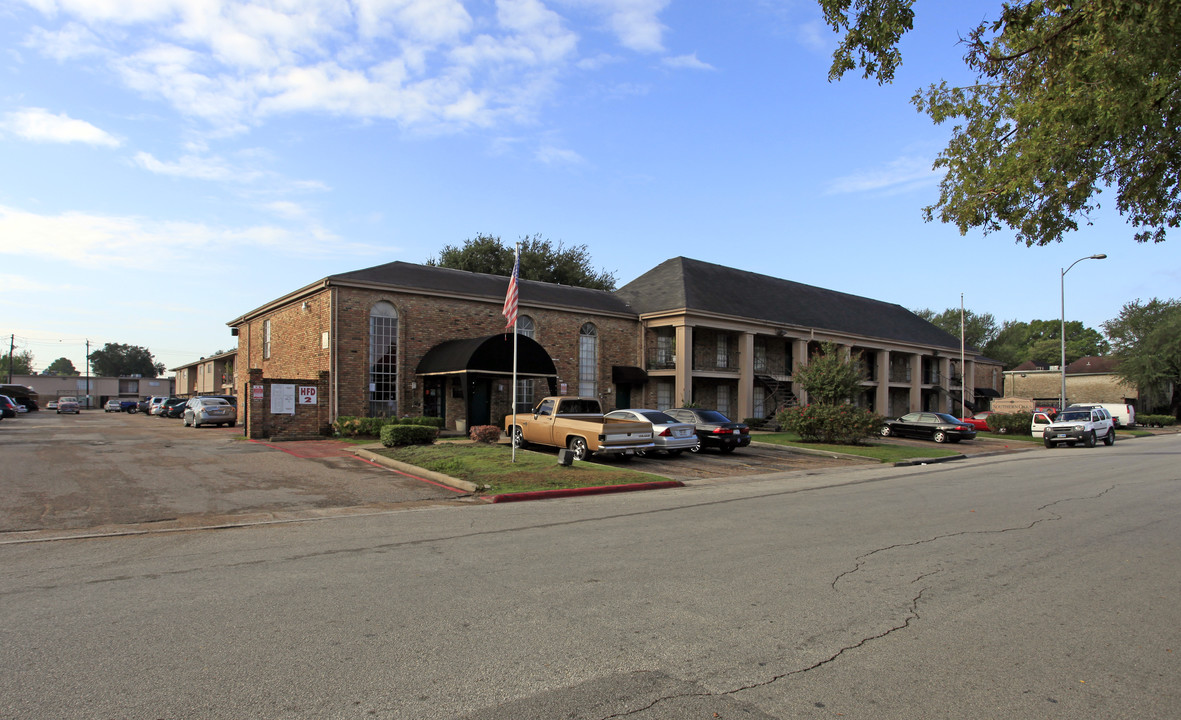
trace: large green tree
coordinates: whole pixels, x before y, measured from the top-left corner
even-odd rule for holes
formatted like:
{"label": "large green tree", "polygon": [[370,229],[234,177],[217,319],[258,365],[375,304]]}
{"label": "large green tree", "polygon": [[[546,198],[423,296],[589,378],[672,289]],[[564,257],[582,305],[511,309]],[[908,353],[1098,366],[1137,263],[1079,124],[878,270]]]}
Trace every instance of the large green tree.
{"label": "large green tree", "polygon": [[[963,314],[963,327],[965,344],[976,349],[981,349],[995,338],[999,329],[992,313],[975,313],[964,309]],[[961,308],[949,308],[938,314],[930,309],[917,309],[914,313],[955,337],[959,337],[961,333]]]}
{"label": "large green tree", "polygon": [[[965,64],[976,76],[975,82],[958,88],[942,81],[916,93],[912,102],[935,122],[954,121],[951,139],[934,164],[945,171],[938,202],[923,209],[925,218],[955,224],[963,234],[975,227],[987,233],[1007,227],[1015,231],[1017,240],[1032,246],[1059,241],[1100,207],[1100,193],[1114,190],[1116,208],[1136,229],[1136,241],[1165,241],[1167,229],[1181,225],[1181,42],[1181,4],[1173,0],[1011,0],[1001,3],[995,20],[982,22],[961,39],[966,49]],[[843,36],[832,60],[830,81],[858,67],[881,83],[891,82],[901,61],[900,38],[914,26],[913,0],[817,0],[829,25]]]}
{"label": "large green tree", "polygon": [[1114,356],[1120,361],[1116,371],[1120,376],[1153,398],[1161,399],[1168,403],[1174,416],[1181,410],[1181,300],[1153,300],[1143,304],[1138,300],[1124,305],[1118,318],[1105,322],[1103,326],[1112,343]]}
{"label": "large green tree", "polygon": [[819,351],[811,356],[808,361],[796,370],[793,378],[808,395],[809,401],[823,405],[837,405],[852,399],[861,389],[861,383],[865,378],[860,354],[850,355],[841,347],[832,343],[823,343]]}
{"label": "large green tree", "polygon": [[34,358],[31,352],[27,350],[23,350],[10,353],[6,353],[0,356],[0,373],[6,377],[14,375],[28,375],[32,374],[32,366]]}
{"label": "large green tree", "polygon": [[[604,290],[615,290],[616,279],[613,273],[606,271],[595,271],[586,245],[565,248],[560,241],[556,246],[550,241],[535,235],[521,239],[520,277],[524,279]],[[504,245],[499,237],[479,234],[475,238],[469,239],[461,246],[445,245],[438,255],[425,261],[429,265],[506,276],[512,275],[514,260],[514,246]]]}
{"label": "large green tree", "polygon": [[104,347],[91,353],[89,357],[93,373],[98,376],[111,377],[122,377],[134,375],[140,375],[144,377],[156,377],[164,372],[164,364],[155,361],[151,352],[147,348],[107,342]]}
{"label": "large green tree", "polygon": [[[983,354],[1002,363],[1004,367],[1010,369],[1027,361],[1060,365],[1062,352],[1060,320],[1033,320],[1029,322],[1005,321],[994,339],[983,348]],[[1069,321],[1065,324],[1066,338],[1065,348],[1067,365],[1083,356],[1105,355],[1110,345],[1098,331],[1084,326],[1080,321]]]}
{"label": "large green tree", "polygon": [[60,357],[52,362],[42,373],[44,375],[69,376],[76,376],[80,375],[79,371],[76,369],[71,360],[65,357]]}

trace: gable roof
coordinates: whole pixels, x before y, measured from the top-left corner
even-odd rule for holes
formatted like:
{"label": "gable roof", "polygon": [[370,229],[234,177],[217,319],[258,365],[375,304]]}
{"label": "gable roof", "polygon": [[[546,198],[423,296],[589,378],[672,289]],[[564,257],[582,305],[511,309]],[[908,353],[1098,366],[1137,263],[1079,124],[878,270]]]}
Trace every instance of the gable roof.
{"label": "gable roof", "polygon": [[680,310],[697,311],[805,328],[810,328],[921,345],[958,348],[960,340],[898,305],[678,256],[666,261],[622,287],[616,293],[641,314]]}
{"label": "gable roof", "polygon": [[1072,374],[1101,373],[1109,373],[1114,372],[1119,363],[1115,357],[1109,356],[1084,356],[1067,365],[1065,373]]}

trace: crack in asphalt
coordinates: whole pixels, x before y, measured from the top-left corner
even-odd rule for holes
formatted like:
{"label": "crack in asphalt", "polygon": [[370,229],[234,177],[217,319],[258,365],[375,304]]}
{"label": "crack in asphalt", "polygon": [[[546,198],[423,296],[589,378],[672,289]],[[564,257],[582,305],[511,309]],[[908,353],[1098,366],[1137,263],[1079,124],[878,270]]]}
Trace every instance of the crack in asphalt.
{"label": "crack in asphalt", "polygon": [[971,530],[945,534],[911,542],[901,543],[875,549],[855,558],[855,566],[851,569],[837,575],[830,585],[833,590],[837,590],[837,585],[842,579],[859,571],[865,564],[866,560],[874,555],[894,549],[918,546],[949,538],[976,535],[1002,534],[1010,532],[1029,530],[1038,525],[1047,522],[1061,520],[1062,516],[1048,510],[1055,505],[1068,502],[1097,499],[1114,490],[1118,485],[1113,485],[1094,495],[1059,499],[1036,508],[1037,512],[1047,511],[1051,516],[1037,519],[1026,525],[984,530]]}
{"label": "crack in asphalt", "polygon": [[662,703],[683,698],[703,698],[733,696],[746,691],[766,687],[790,677],[806,673],[818,669],[834,662],[845,653],[858,649],[872,642],[908,628],[913,621],[920,619],[918,604],[927,589],[923,588],[910,601],[909,613],[902,623],[887,629],[875,635],[863,638],[855,643],[841,648],[830,656],[807,666],[776,675],[764,681],[749,684],[721,692],[684,693],[660,697],[641,708],[605,716],[599,720],[609,720],[626,717],[647,711]]}
{"label": "crack in asphalt", "polygon": [[[786,678],[806,673],[831,664],[847,652],[858,649],[872,642],[908,628],[912,622],[921,619],[917,606],[928,588],[924,587],[910,601],[909,613],[902,623],[889,628],[875,635],[866,637],[855,643],[841,648],[834,654],[813,664],[776,675],[764,681],[753,683],[722,692],[683,693],[659,697],[642,707],[606,716],[600,720],[611,720],[630,716],[647,711],[662,703],[685,698],[701,698],[731,696],[750,690],[769,686]],[[1061,520],[1062,516],[1050,510],[1053,506],[1066,502],[1097,499],[1114,490],[1118,485],[1113,485],[1094,495],[1059,499],[1036,508],[1037,512],[1049,512],[1049,517],[1040,518],[1026,525],[986,530],[973,530],[946,534],[906,543],[900,543],[876,549],[857,557],[855,567],[838,575],[831,583],[832,591],[839,592],[837,585],[842,579],[860,570],[871,556],[894,549],[926,544],[943,539],[973,535],[998,534],[1026,530],[1048,521]],[[912,580],[911,584],[917,583],[929,577],[941,573],[943,569],[936,569],[918,576]]]}

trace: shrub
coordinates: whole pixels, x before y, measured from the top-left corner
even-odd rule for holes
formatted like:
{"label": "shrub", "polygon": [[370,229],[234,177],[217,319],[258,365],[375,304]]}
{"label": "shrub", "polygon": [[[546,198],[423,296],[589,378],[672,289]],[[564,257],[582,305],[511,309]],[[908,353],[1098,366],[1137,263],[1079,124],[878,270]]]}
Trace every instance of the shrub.
{"label": "shrub", "polygon": [[994,413],[989,415],[986,420],[989,430],[996,433],[1004,434],[1029,435],[1032,422],[1032,413],[1023,412],[1015,413]]}
{"label": "shrub", "polygon": [[469,438],[475,442],[486,443],[495,443],[499,441],[501,435],[501,431],[499,427],[492,425],[479,425],[471,428],[469,432]]}
{"label": "shrub", "polygon": [[444,419],[438,417],[418,416],[416,417],[405,417],[393,422],[406,425],[417,425],[430,426],[441,430],[445,424]]}
{"label": "shrub", "polygon": [[438,434],[438,428],[422,425],[396,424],[388,424],[381,428],[380,435],[381,443],[387,447],[421,444],[433,444]]}
{"label": "shrub", "polygon": [[347,437],[368,436],[380,436],[381,430],[383,426],[392,422],[389,418],[378,417],[374,418],[349,416],[339,416],[333,424],[333,430],[335,435]]}
{"label": "shrub", "polygon": [[778,415],[777,420],[783,429],[798,434],[803,440],[833,444],[859,444],[868,438],[876,435],[883,422],[883,417],[867,409],[849,405],[809,405],[785,409]]}
{"label": "shrub", "polygon": [[1176,425],[1177,419],[1170,415],[1146,414],[1139,414],[1136,419],[1138,424],[1151,427],[1166,427]]}

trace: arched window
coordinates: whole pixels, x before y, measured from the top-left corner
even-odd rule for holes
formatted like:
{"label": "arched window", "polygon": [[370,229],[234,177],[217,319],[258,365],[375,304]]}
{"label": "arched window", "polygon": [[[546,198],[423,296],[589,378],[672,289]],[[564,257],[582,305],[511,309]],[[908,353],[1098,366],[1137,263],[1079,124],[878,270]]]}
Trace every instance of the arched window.
{"label": "arched window", "polygon": [[397,417],[397,355],[398,317],[396,309],[392,304],[386,301],[380,301],[374,305],[370,312],[369,343],[369,417]]}
{"label": "arched window", "polygon": [[517,332],[522,335],[536,340],[535,331],[535,324],[531,316],[525,315],[520,315],[517,320]]}
{"label": "arched window", "polygon": [[587,397],[597,397],[597,374],[598,370],[597,353],[597,329],[594,324],[588,322],[581,327],[579,341],[579,395]]}
{"label": "arched window", "polygon": [[[535,395],[535,384],[533,379],[517,379],[517,395],[518,411],[523,411],[533,407]],[[530,315],[519,315],[517,320],[516,329],[517,333],[523,336],[535,339],[536,324]]]}

